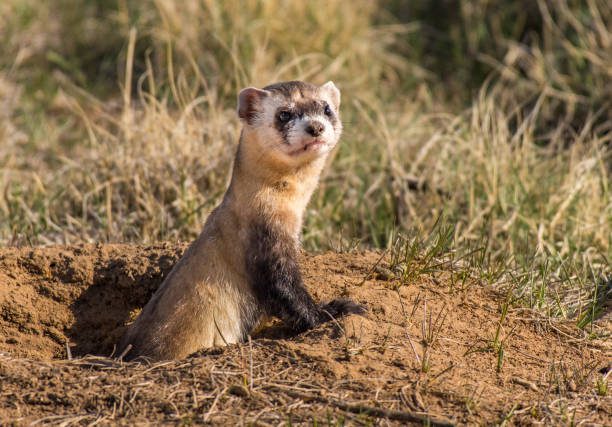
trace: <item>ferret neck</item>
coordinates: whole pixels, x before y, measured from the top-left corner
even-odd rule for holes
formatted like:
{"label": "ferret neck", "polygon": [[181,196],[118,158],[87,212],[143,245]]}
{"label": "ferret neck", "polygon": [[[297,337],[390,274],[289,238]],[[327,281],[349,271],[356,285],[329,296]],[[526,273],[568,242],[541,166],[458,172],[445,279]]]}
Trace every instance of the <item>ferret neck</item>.
{"label": "ferret neck", "polygon": [[262,217],[276,224],[277,227],[285,228],[287,232],[297,238],[301,230],[303,213],[310,198],[318,182],[319,176],[324,165],[324,158],[319,159],[295,169],[283,169],[267,164],[263,158],[258,162],[245,157],[239,148],[234,164],[231,182],[226,197],[226,202],[232,204],[238,215],[247,217],[252,216]]}

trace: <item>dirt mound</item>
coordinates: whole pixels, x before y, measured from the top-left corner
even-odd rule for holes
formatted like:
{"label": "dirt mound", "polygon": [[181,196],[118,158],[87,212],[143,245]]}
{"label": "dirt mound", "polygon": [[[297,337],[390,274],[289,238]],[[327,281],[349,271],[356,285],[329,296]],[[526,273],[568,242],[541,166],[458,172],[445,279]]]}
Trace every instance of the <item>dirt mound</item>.
{"label": "dirt mound", "polygon": [[572,326],[505,304],[506,299],[472,279],[458,287],[442,272],[401,287],[377,252],[305,256],[302,261],[305,280],[315,298],[322,301],[343,294],[368,305],[368,318],[352,316],[297,336],[291,336],[276,322],[262,329],[250,343],[205,351],[182,361],[158,363],[122,363],[105,357],[83,356],[89,354],[109,356],[124,328],[153,293],[187,246],[165,244],[149,247],[117,245],[7,249],[0,250],[0,422],[25,423],[36,421],[66,425],[98,422],[127,425],[139,421],[181,423],[201,422],[274,424],[290,422],[403,423],[428,419],[434,423],[531,423],[562,424],[581,421],[609,424],[612,402],[604,394],[610,359],[610,343],[591,339]]}
{"label": "dirt mound", "polygon": [[0,329],[4,342],[0,342],[0,349],[17,356],[23,356],[38,359],[67,358],[67,343],[75,355],[82,355],[92,353],[110,355],[118,335],[134,310],[143,306],[150,297],[185,249],[184,245],[175,246],[165,245],[146,247],[119,245],[90,246],[11,249],[0,250]]}

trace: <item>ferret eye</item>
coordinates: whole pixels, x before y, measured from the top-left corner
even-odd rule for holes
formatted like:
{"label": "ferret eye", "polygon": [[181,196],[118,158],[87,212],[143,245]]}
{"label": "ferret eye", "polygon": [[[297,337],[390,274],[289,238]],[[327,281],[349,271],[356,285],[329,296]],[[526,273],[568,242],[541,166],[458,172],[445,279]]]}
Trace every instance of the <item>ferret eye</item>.
{"label": "ferret eye", "polygon": [[278,113],[278,119],[280,122],[285,123],[291,120],[292,118],[292,113],[288,111],[282,111]]}
{"label": "ferret eye", "polygon": [[329,105],[327,103],[324,108],[324,114],[329,117],[330,117],[334,114],[333,113]]}

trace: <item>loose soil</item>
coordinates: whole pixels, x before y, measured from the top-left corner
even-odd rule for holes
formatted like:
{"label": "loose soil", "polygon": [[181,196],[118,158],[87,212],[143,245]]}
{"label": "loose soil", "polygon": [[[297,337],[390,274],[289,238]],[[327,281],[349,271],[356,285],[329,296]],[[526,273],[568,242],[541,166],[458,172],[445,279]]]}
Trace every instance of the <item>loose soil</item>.
{"label": "loose soil", "polygon": [[368,317],[350,316],[293,337],[277,320],[265,326],[247,343],[199,352],[184,360],[156,363],[144,361],[125,363],[109,357],[126,324],[130,322],[154,292],[185,249],[185,244],[163,244],[154,246],[108,245],[0,249],[0,424],[114,425],[210,423],[228,425],[328,424],[371,425],[436,423],[441,425],[460,424],[612,424],[612,403],[609,396],[600,396],[610,368],[609,324],[596,325],[589,335],[567,322],[553,321],[533,311],[511,307],[504,319],[501,312],[506,298],[472,278],[454,287],[447,273],[439,272],[401,285],[378,252],[303,255],[302,264],[305,281],[315,299],[324,301],[344,294],[368,306]]}

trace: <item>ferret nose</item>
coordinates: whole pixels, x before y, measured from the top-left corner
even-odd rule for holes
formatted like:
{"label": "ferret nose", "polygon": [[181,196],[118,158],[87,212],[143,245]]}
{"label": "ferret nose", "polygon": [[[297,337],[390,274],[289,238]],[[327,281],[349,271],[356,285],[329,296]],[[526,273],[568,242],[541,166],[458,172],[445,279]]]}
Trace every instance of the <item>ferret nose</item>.
{"label": "ferret nose", "polygon": [[317,121],[313,121],[308,124],[306,128],[306,132],[310,135],[314,137],[318,136],[322,134],[324,129],[324,125],[321,123]]}

